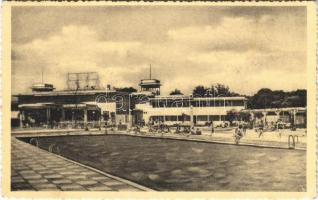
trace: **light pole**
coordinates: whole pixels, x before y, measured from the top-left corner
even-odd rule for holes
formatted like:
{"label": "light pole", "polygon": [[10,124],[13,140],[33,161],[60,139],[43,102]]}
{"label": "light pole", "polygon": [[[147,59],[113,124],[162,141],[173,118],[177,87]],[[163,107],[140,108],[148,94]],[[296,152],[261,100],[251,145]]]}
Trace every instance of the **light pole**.
{"label": "light pole", "polygon": [[190,125],[191,127],[190,128],[194,127],[194,123],[193,112],[193,107],[194,106],[190,105]]}
{"label": "light pole", "polygon": [[129,96],[128,109],[129,113],[128,111],[128,129],[131,129],[132,127],[131,115],[131,111],[132,111],[130,107],[131,107],[130,101],[131,95],[132,94],[127,95]]}

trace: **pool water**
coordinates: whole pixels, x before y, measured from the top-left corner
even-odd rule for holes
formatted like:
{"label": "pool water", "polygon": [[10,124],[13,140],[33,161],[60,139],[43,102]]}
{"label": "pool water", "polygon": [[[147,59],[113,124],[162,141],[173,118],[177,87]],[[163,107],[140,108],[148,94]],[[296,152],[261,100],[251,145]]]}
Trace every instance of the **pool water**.
{"label": "pool water", "polygon": [[[127,179],[156,190],[165,191],[306,191],[306,151],[270,148],[266,148],[187,141],[167,139],[146,138],[120,135],[105,135],[103,136],[72,136],[50,137],[41,137],[37,139],[39,147],[51,151],[56,152],[65,157],[114,175]],[[24,141],[29,142],[31,138],[23,138]]]}

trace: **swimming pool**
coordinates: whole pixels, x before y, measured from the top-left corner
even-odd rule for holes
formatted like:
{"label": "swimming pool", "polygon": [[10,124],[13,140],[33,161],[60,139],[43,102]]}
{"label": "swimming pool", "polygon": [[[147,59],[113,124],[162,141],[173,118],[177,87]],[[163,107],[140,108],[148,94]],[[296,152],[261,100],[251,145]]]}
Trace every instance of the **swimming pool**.
{"label": "swimming pool", "polygon": [[[51,150],[65,157],[114,175],[127,179],[156,190],[165,191],[306,191],[306,151],[270,148],[266,148],[210,143],[154,138],[146,138],[123,135],[104,135],[102,136],[71,136],[37,137],[39,147],[46,150]],[[23,141],[29,142],[31,138],[22,138]]]}

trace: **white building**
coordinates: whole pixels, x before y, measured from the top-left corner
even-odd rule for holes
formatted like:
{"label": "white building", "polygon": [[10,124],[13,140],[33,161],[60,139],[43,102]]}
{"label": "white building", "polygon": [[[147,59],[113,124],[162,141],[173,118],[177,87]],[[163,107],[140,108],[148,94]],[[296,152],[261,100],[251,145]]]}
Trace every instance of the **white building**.
{"label": "white building", "polygon": [[213,121],[213,123],[222,123],[223,121],[227,121],[227,115],[228,111],[240,111],[246,108],[246,103],[247,99],[244,97],[197,97],[178,95],[174,95],[170,96],[157,96],[150,98],[148,102],[137,104],[134,111],[135,115],[135,122],[143,120],[147,123],[150,121],[159,121],[163,122],[168,125],[177,124],[185,124],[204,125],[205,123]]}

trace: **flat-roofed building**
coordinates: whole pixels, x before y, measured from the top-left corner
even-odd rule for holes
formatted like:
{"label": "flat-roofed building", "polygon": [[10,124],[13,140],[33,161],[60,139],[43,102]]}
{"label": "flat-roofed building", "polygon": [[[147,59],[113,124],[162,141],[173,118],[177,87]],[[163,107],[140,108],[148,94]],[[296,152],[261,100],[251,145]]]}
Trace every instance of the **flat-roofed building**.
{"label": "flat-roofed building", "polygon": [[19,113],[20,125],[22,127],[32,126],[51,127],[55,126],[62,127],[76,127],[77,126],[82,127],[87,125],[92,127],[99,126],[101,122],[118,123],[124,123],[128,121],[129,105],[129,97],[128,93],[115,91],[116,90],[107,90],[97,89],[91,90],[77,90],[45,91],[47,90],[34,91],[27,93],[13,95],[17,100]]}
{"label": "flat-roofed building", "polygon": [[227,120],[227,115],[228,111],[240,111],[246,109],[246,103],[247,99],[244,97],[198,97],[179,95],[172,95],[170,96],[157,96],[150,98],[148,102],[136,104],[135,109],[135,121],[143,120],[147,123],[150,121],[159,121],[163,122],[168,125],[177,124],[186,124],[203,125],[210,121],[217,122],[222,122]]}

